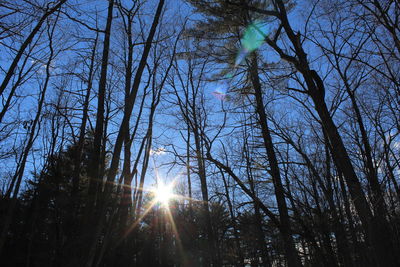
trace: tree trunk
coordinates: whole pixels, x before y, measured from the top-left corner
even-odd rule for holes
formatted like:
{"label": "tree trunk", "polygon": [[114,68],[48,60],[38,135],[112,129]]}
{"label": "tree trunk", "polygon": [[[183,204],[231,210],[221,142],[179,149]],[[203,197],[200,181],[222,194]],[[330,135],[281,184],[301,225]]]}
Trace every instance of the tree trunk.
{"label": "tree trunk", "polygon": [[[125,136],[126,131],[132,112],[134,104],[141,80],[142,74],[146,64],[147,59],[155,33],[161,14],[162,9],[164,4],[164,0],[160,0],[153,21],[145,46],[134,80],[129,97],[128,106],[126,109],[120,126],[115,144],[113,155],[108,173],[104,191],[102,200],[99,204],[99,214],[98,221],[95,227],[92,241],[89,245],[89,252],[86,258],[86,267],[91,267],[93,262],[99,237],[105,220],[106,208],[109,201],[110,195],[112,188],[112,182],[114,181],[118,168],[122,146]],[[113,14],[110,10],[110,16]]]}
{"label": "tree trunk", "polygon": [[275,153],[271,135],[267,123],[267,119],[263,102],[262,90],[259,78],[258,69],[258,65],[255,53],[253,53],[249,70],[253,87],[255,91],[256,105],[256,112],[259,117],[259,122],[261,127],[263,139],[267,155],[270,167],[270,174],[272,177],[275,191],[275,195],[278,207],[281,227],[280,228],[280,232],[282,236],[284,244],[287,261],[289,267],[302,266],[299,256],[297,253],[291,231],[291,225],[287,205],[285,199],[284,190],[280,174],[280,171]]}
{"label": "tree trunk", "polygon": [[0,241],[0,255],[2,251],[7,237],[8,230],[13,219],[14,215],[14,210],[16,206],[18,198],[18,194],[24,173],[27,160],[31,149],[33,145],[37,135],[36,127],[40,127],[40,118],[42,114],[42,110],[50,78],[51,77],[50,70],[51,60],[52,62],[54,54],[53,45],[53,35],[56,23],[54,23],[53,27],[48,30],[49,44],[50,54],[48,59],[46,63],[46,75],[42,90],[41,91],[39,96],[38,105],[37,111],[34,119],[32,123],[26,146],[24,149],[20,166],[17,169],[14,176],[15,180],[15,185],[13,182],[14,187],[13,194],[8,205],[6,215],[4,219],[3,226],[1,230]]}
{"label": "tree trunk", "polygon": [[104,124],[105,99],[107,80],[107,74],[109,55],[111,28],[113,17],[114,0],[109,0],[107,20],[105,30],[105,35],[103,43],[103,49],[101,65],[101,70],[98,93],[98,97],[96,118],[96,122],[93,145],[93,153],[88,172],[89,181],[87,202],[86,202],[84,223],[86,230],[83,231],[90,231],[94,227],[92,225],[96,220],[93,215],[96,198],[96,193],[101,185],[103,180],[103,174],[101,173],[101,169],[103,156],[101,155],[102,151],[102,146],[106,145],[101,143],[103,138]]}

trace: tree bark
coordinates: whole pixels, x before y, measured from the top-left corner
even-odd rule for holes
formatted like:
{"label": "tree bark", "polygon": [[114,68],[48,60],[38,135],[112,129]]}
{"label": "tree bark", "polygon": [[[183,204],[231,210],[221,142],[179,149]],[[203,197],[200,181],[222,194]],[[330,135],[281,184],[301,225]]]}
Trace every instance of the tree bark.
{"label": "tree bark", "polygon": [[263,140],[267,155],[270,167],[270,174],[272,178],[274,186],[276,199],[278,207],[281,227],[279,229],[283,239],[285,250],[286,258],[290,267],[295,266],[303,266],[295,247],[294,241],[292,236],[290,219],[287,205],[285,199],[284,191],[279,168],[269,128],[268,129],[267,119],[263,102],[262,90],[258,72],[258,65],[255,53],[253,53],[251,57],[251,62],[249,70],[252,84],[255,91],[256,105],[256,112],[259,117],[259,122],[261,127]]}

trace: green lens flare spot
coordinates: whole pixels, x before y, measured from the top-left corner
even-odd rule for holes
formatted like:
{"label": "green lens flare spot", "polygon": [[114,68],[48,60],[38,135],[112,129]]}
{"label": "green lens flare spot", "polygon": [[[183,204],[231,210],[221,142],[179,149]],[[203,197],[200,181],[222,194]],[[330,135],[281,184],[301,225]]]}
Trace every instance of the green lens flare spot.
{"label": "green lens flare spot", "polygon": [[261,46],[264,42],[265,38],[267,35],[266,23],[261,21],[255,21],[247,27],[245,31],[241,40],[242,46],[249,52],[251,52],[255,50]]}
{"label": "green lens flare spot", "polygon": [[243,35],[241,39],[241,47],[238,52],[236,56],[235,63],[235,67],[239,65],[251,52],[259,48],[263,44],[265,39],[267,35],[267,23],[259,20],[256,20],[246,28]]}

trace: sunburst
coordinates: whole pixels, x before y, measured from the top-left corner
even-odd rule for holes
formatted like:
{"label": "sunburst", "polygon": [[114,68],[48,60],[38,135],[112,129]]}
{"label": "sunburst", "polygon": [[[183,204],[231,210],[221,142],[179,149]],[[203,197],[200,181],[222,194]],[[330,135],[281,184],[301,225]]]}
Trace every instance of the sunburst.
{"label": "sunburst", "polygon": [[170,200],[174,198],[173,189],[174,184],[172,183],[168,184],[164,184],[164,182],[160,181],[158,181],[157,185],[153,190],[154,196],[155,194],[155,201],[160,204],[164,206],[164,207],[168,207],[169,205]]}

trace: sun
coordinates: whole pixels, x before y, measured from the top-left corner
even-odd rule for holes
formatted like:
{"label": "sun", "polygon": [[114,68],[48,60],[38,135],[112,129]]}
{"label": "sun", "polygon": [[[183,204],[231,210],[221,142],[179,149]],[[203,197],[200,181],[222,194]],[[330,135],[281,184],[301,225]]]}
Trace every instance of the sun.
{"label": "sun", "polygon": [[169,202],[173,197],[174,196],[173,191],[173,185],[172,183],[167,185],[160,181],[159,180],[157,187],[154,189],[155,199],[156,202],[168,207]]}

